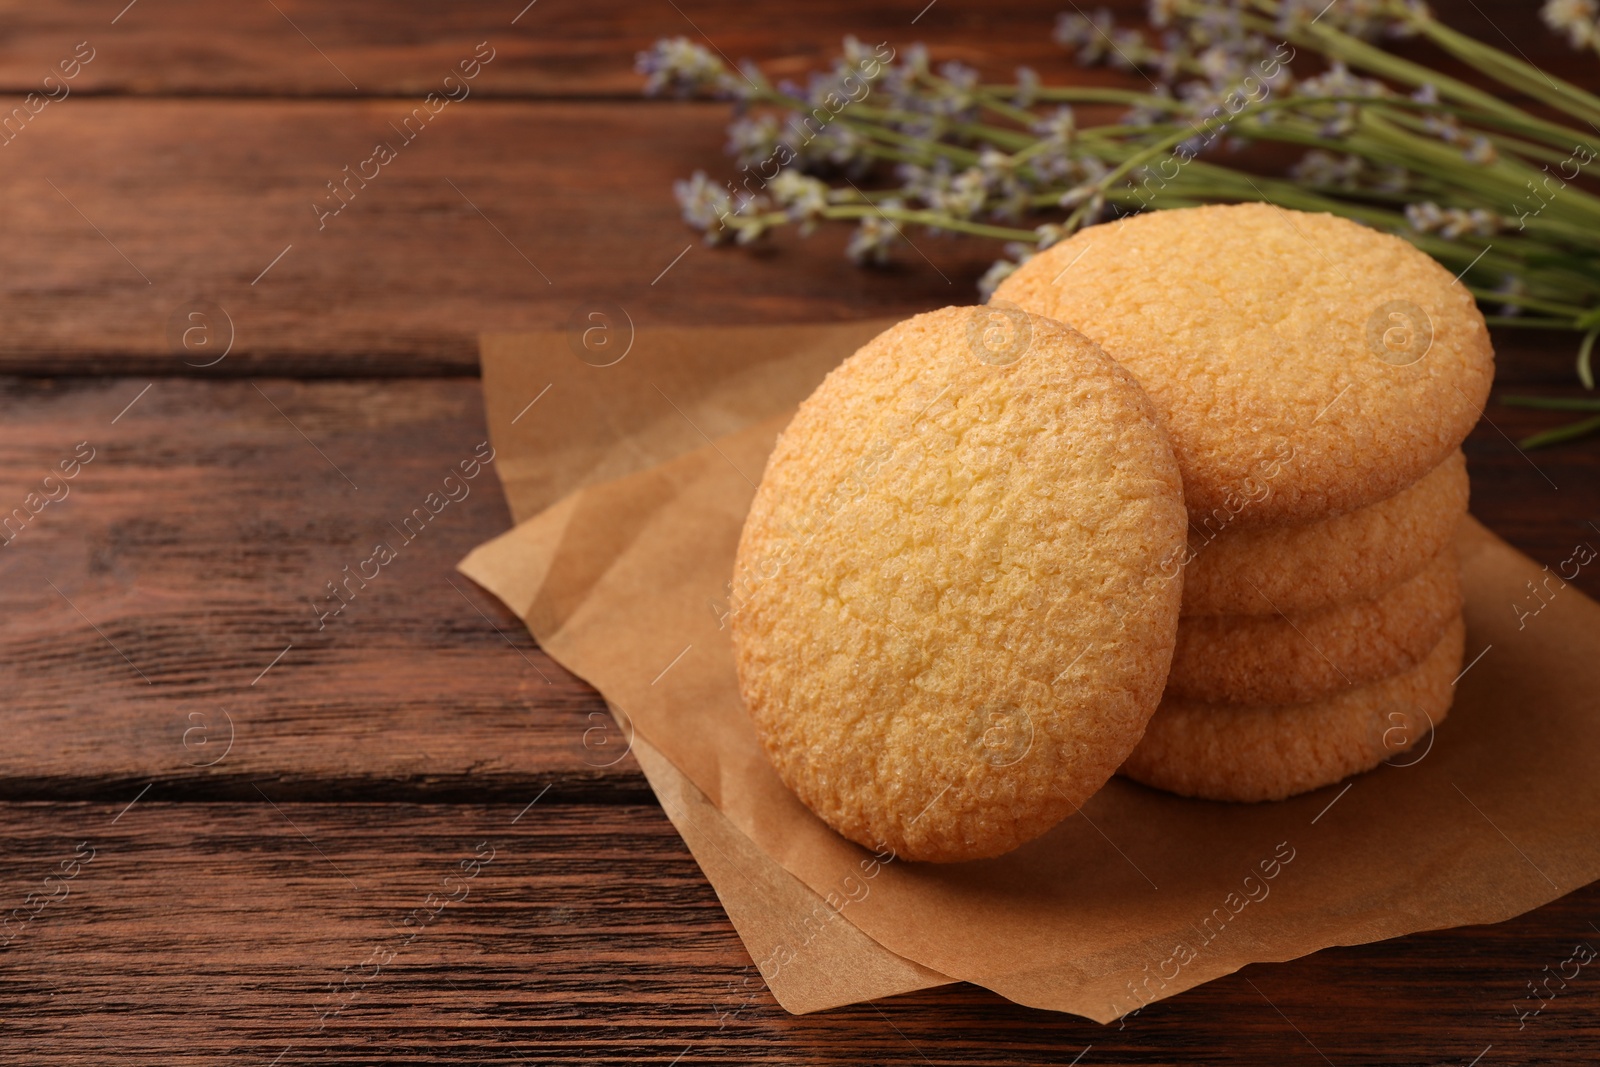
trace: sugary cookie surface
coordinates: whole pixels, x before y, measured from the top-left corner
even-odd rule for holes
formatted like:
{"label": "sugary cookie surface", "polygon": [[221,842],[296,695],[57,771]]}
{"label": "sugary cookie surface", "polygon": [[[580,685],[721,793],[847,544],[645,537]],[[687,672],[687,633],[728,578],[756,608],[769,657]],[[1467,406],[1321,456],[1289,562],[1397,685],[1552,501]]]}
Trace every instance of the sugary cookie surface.
{"label": "sugary cookie surface", "polygon": [[1271,614],[1312,610],[1325,605],[1371,598],[1419,571],[1451,543],[1468,509],[1469,485],[1465,457],[1459,448],[1436,469],[1392,497],[1338,516],[1306,523],[1224,529],[1216,533],[1191,525],[1185,574],[1183,611],[1185,615]]}
{"label": "sugary cookie surface", "polygon": [[1092,227],[1036,255],[1002,283],[993,298],[1074,325],[1130,370],[1147,390],[1166,422],[1182,472],[1188,505],[1194,521],[1236,526],[1305,521],[1363,506],[1391,496],[1443,462],[1476,423],[1488,395],[1494,364],[1487,328],[1471,294],[1438,263],[1403,240],[1331,215],[1287,211],[1268,204],[1242,204],[1151,212]]}
{"label": "sugary cookie surface", "polygon": [[1214,705],[1169,698],[1163,701],[1137,748],[1122,768],[1122,774],[1146,785],[1187,796],[1226,801],[1277,800],[1328,785],[1429,742],[1431,730],[1446,718],[1452,702],[1453,682],[1461,666],[1466,625],[1457,616],[1428,655],[1412,669],[1363,687],[1343,690],[1319,701],[1283,706]]}
{"label": "sugary cookie surface", "polygon": [[1221,704],[1283,704],[1310,701],[1341,690],[1362,686],[1411,668],[1433,648],[1449,623],[1460,614],[1463,600],[1458,559],[1454,546],[1449,546],[1417,574],[1370,599],[1284,615],[1192,616],[1182,617],[1167,689],[1167,696]]}
{"label": "sugary cookie surface", "polygon": [[812,810],[849,839],[908,858],[949,861],[997,855],[1043,833],[1099,788],[1136,744],[1160,696],[1175,637],[1186,520],[1176,462],[1147,399],[1127,373],[1074,331],[1036,317],[981,308],[949,308],[913,318],[885,332],[836,369],[801,407],[775,447],[743,531],[733,581],[733,627],[741,690],[762,742],[781,777]]}

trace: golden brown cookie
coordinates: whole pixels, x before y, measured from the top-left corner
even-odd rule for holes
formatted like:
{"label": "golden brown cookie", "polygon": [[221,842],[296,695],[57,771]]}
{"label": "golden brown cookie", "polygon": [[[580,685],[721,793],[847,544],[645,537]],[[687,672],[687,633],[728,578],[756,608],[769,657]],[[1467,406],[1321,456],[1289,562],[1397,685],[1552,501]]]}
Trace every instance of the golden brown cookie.
{"label": "golden brown cookie", "polygon": [[1243,526],[1310,521],[1368,505],[1393,495],[1444,461],[1476,422],[1488,395],[1494,362],[1487,329],[1470,293],[1439,264],[1404,240],[1332,215],[1286,211],[1268,204],[1239,204],[1150,212],[1085,229],[1031,258],[1000,285],[994,299],[1074,325],[1135,374],[1164,417],[1180,464],[1191,518],[1199,525]]}
{"label": "golden brown cookie", "polygon": [[1458,449],[1443,464],[1393,497],[1335,517],[1309,523],[1224,529],[1219,534],[1191,525],[1182,610],[1185,615],[1241,615],[1293,613],[1372,597],[1416,573],[1451,543],[1468,504],[1468,480],[1464,455]]}
{"label": "golden brown cookie", "polygon": [[1137,748],[1121,768],[1121,773],[1144,784],[1186,796],[1232,801],[1276,800],[1325,786],[1409,750],[1447,716],[1454,694],[1453,683],[1461,667],[1465,627],[1458,616],[1425,659],[1409,671],[1359,689],[1347,690],[1318,702],[1274,707],[1209,705],[1170,698],[1163,701]]}
{"label": "golden brown cookie", "polygon": [[1460,613],[1463,601],[1457,555],[1451,544],[1417,574],[1375,598],[1306,612],[1280,615],[1183,616],[1166,689],[1168,697],[1221,704],[1285,704],[1305,702],[1401,672],[1416,664],[1433,648],[1450,621]]}
{"label": "golden brown cookie", "polygon": [[1045,832],[1098,790],[1132,749],[1159,700],[1175,635],[1182,579],[1167,577],[1183,550],[1186,519],[1176,462],[1151,406],[1131,376],[1075,331],[1045,319],[982,308],[947,308],[902,322],[868,343],[827,377],[778,439],[741,534],[730,600],[740,689],[763,747],[783,781],[819,816],[849,839],[912,859],[951,861],[998,855]]}

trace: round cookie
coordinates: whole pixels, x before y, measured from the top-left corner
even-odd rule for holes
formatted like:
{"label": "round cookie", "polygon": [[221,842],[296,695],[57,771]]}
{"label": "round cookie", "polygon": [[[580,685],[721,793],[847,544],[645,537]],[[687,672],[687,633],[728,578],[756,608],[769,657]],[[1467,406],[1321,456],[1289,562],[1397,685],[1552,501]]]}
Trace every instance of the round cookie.
{"label": "round cookie", "polygon": [[1415,665],[1433,648],[1450,621],[1460,613],[1463,601],[1456,551],[1451,544],[1413,577],[1372,599],[1297,614],[1240,616],[1189,616],[1181,618],[1166,692],[1169,697],[1219,704],[1264,705],[1300,703],[1396,674]]}
{"label": "round cookie", "polygon": [[1458,616],[1426,658],[1409,671],[1363,688],[1344,691],[1319,702],[1276,707],[1219,706],[1164,699],[1139,745],[1120,770],[1123,775],[1147,785],[1185,796],[1231,801],[1276,800],[1331,784],[1410,749],[1447,715],[1454,695],[1453,683],[1461,666],[1465,627]]}
{"label": "round cookie", "polygon": [[1218,532],[1190,526],[1182,611],[1186,615],[1248,615],[1302,612],[1337,603],[1371,598],[1418,572],[1450,544],[1467,509],[1469,491],[1465,457],[1458,448],[1444,463],[1393,497],[1332,518],[1309,523],[1224,529]]}
{"label": "round cookie", "polygon": [[1309,521],[1359,508],[1391,496],[1446,460],[1478,419],[1488,395],[1494,363],[1488,332],[1472,296],[1442,266],[1407,242],[1339,217],[1282,210],[1267,204],[1238,204],[1148,212],[1088,228],[1034,256],[1000,284],[993,298],[1076,326],[1136,376],[1163,415],[1177,454],[1192,520],[1242,526]]}
{"label": "round cookie", "polygon": [[1100,788],[1135,745],[1160,698],[1176,632],[1186,518],[1177,466],[1154,410],[1131,376],[1077,332],[1049,320],[984,308],[948,308],[909,319],[882,333],[829,374],[778,439],[740,537],[730,600],[739,686],[762,746],[782,779],[811,810],[848,839],[911,859],[953,861],[998,855],[1044,833]]}

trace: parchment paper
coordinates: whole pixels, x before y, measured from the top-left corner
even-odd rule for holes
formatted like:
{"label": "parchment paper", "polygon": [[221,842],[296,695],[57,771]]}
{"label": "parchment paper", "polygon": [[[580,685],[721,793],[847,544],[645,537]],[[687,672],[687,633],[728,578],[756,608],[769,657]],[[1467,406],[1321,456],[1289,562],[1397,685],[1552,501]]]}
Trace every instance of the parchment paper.
{"label": "parchment paper", "polygon": [[791,1011],[811,1010],[964,979],[1022,1003],[1107,1021],[1250,963],[1290,959],[1325,947],[1514,917],[1600,876],[1600,608],[1469,520],[1460,536],[1467,595],[1467,667],[1449,718],[1423,745],[1370,774],[1278,804],[1232,805],[1182,799],[1116,779],[1052,833],[996,861],[926,866],[873,855],[833,834],[784,788],[762,756],[738,698],[723,601],[741,522],[776,434],[825,372],[885,325],[641,330],[622,360],[600,368],[562,333],[485,336],[481,345],[490,428],[517,528],[473,551],[460,568],[516,611],[546,651],[625,711],[645,773],[713,883],[773,994]]}

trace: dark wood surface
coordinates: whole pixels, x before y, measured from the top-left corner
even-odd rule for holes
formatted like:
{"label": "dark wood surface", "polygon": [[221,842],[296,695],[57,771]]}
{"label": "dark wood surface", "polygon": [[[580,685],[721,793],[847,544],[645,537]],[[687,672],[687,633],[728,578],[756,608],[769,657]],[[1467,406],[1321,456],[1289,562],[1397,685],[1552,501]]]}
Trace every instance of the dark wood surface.
{"label": "dark wood surface", "polygon": [[[873,5],[827,0],[800,5],[738,3],[734,0],[595,0],[580,4],[551,0],[478,0],[449,4],[404,0],[383,4],[325,4],[301,0],[219,7],[204,0],[138,0],[118,17],[129,0],[61,0],[7,11],[0,91],[27,91],[79,41],[88,40],[97,54],[72,85],[82,94],[321,98],[418,96],[485,39],[498,50],[490,72],[473,91],[479,96],[634,99],[641,81],[632,71],[633,56],[659,38],[680,36],[708,43],[734,61],[755,60],[774,76],[801,74],[831,61],[844,35],[897,45],[924,42],[935,60],[959,59],[995,78],[1009,78],[1017,65],[1031,65],[1043,73],[1064,69],[1062,52],[1049,36],[1058,12],[1073,10],[1071,1],[995,0],[980,5],[949,0],[891,0]],[[1593,69],[1593,57],[1568,48],[1540,24],[1537,6],[1514,0],[1455,0],[1439,7],[1458,28],[1504,48],[1507,36],[1548,70],[1578,80]],[[1143,20],[1142,0],[1109,0],[1079,7],[1086,11],[1107,8],[1125,25]],[[1115,74],[1079,72],[1087,80],[1115,81]]]}
{"label": "dark wood surface", "polygon": [[[206,301],[226,311],[233,347],[213,375],[473,374],[477,331],[562,325],[580,303],[619,301],[638,322],[764,322],[886,316],[973,298],[972,280],[1000,254],[994,244],[917,237],[920,257],[869,275],[840,271],[844,228],[754,255],[712,254],[678,220],[670,183],[697,170],[734,173],[722,151],[726,104],[638,99],[632,57],[659,35],[706,35],[729,57],[779,58],[773,76],[810,69],[849,32],[902,47],[926,40],[937,58],[960,58],[1004,79],[1021,63],[1062,79],[1070,68],[1051,38],[1053,3],[937,4],[911,26],[923,6],[685,4],[541,0],[510,25],[521,5],[255,3],[223,8],[197,0],[139,0],[112,26],[119,5],[77,0],[9,13],[0,60],[0,90],[28,92],[83,40],[95,52],[64,99],[49,105],[5,147],[0,186],[5,241],[0,243],[0,373],[184,374],[195,361],[171,343],[169,325]],[[335,217],[320,221],[312,204],[330,200],[326,184],[371,155],[372,145],[485,39],[495,51],[464,101],[449,106]],[[1460,3],[1460,25],[1489,39],[1514,32],[1528,54],[1580,80],[1594,65],[1541,27],[1531,9],[1512,0]],[[1097,69],[1073,77],[1106,82],[1116,75]],[[1118,0],[1125,18],[1143,5]]]}
{"label": "dark wood surface", "polygon": [[[0,929],[0,1063],[572,1062],[1469,1064],[1595,1062],[1600,1036],[1587,972],[1520,1030],[1511,1005],[1579,940],[1600,945],[1600,893],[1592,887],[1496,927],[1436,932],[1246,970],[1145,1010],[1120,1029],[1023,1008],[963,985],[796,1019],[777,1007],[631,757],[612,765],[584,741],[604,703],[536,649],[515,619],[451,569],[464,552],[510,522],[489,469],[338,617],[321,626],[312,602],[485,437],[472,338],[479,329],[559,325],[578,301],[617,299],[648,324],[868,318],[964,301],[995,250],[979,243],[921,242],[949,281],[921,262],[863,274],[843,264],[839,233],[757,254],[702,248],[676,218],[669,181],[720,164],[724,106],[632,100],[631,54],[657,35],[702,31],[735,56],[782,57],[798,71],[847,33],[915,40],[1002,72],[1018,62],[1064,71],[1047,36],[1054,4],[956,5],[890,7],[560,3],[489,5],[220,5],[141,0],[112,23],[122,2],[45,4],[8,13],[0,38],[0,90],[17,93],[84,38],[98,49],[72,97],[48,109],[0,156],[0,512],[13,508],[84,441],[95,458],[0,554],[0,662],[7,664],[0,766],[0,895],[35,918]],[[1468,445],[1478,517],[1539,561],[1557,563],[1600,522],[1600,445],[1521,454],[1509,441],[1562,417],[1492,405]],[[479,86],[320,234],[309,202],[413,96],[486,37],[503,46]],[[1500,334],[1500,388],[1572,394],[1569,340]],[[168,342],[168,321],[205,299],[234,320],[234,349],[212,368]],[[1526,8],[1462,5],[1461,26],[1489,37],[1499,23],[1537,60],[1581,68]],[[461,881],[481,841],[495,858]],[[649,281],[687,245],[692,250],[656,287]]]}
{"label": "dark wood surface", "polygon": [[[19,905],[30,890],[56,897],[13,934],[0,975],[7,1010],[0,1058],[13,1063],[298,1063],[311,1062],[925,1064],[1316,1064],[1465,1064],[1492,1044],[1482,1063],[1589,1063],[1600,1034],[1594,990],[1577,981],[1520,1030],[1511,1005],[1579,940],[1594,942],[1600,890],[1591,887],[1509,923],[1417,935],[1375,945],[1328,950],[1290,964],[1256,966],[1150,1007],[1117,1028],[1019,1007],[983,990],[962,985],[796,1018],[774,1006],[691,857],[654,804],[425,804],[167,803],[154,790],[130,809],[126,803],[0,804],[8,892]],[[72,879],[41,885],[65,860],[93,854]]]}

